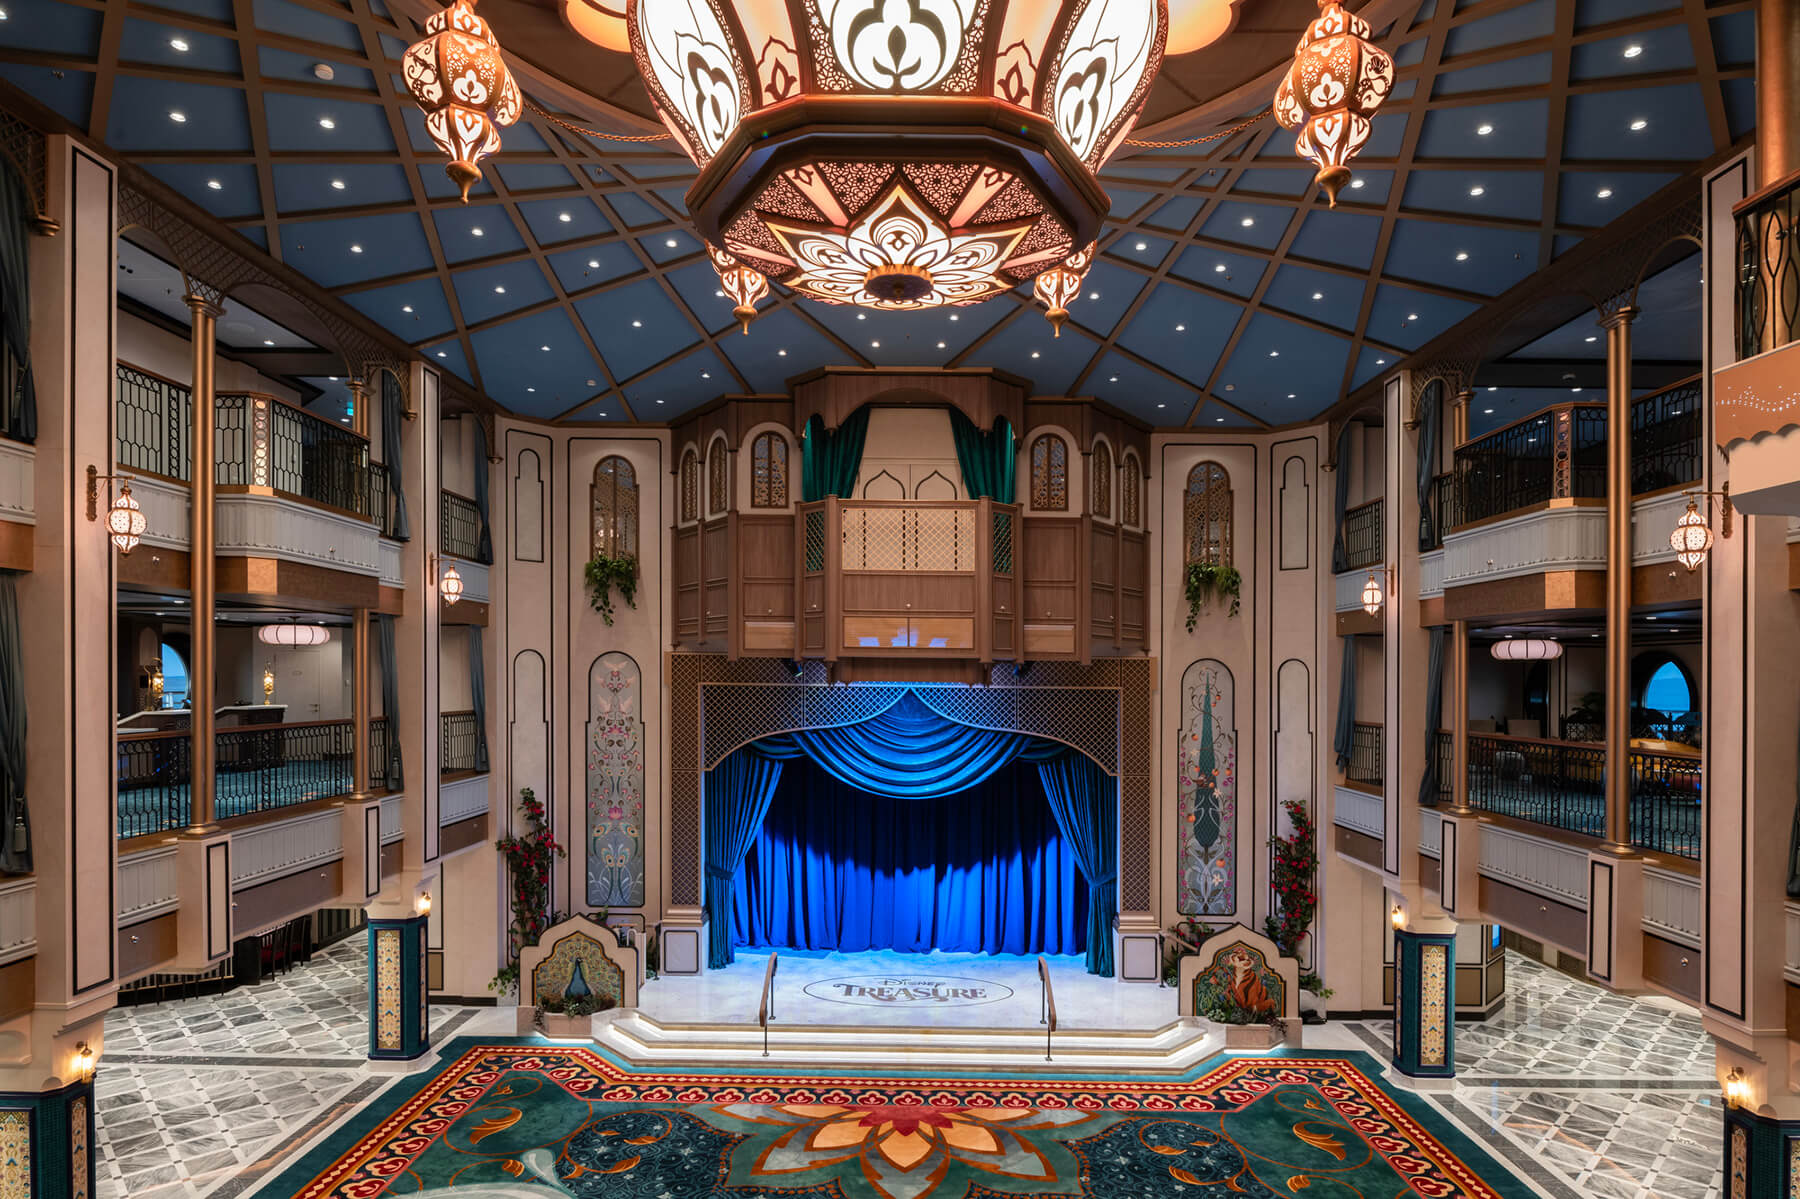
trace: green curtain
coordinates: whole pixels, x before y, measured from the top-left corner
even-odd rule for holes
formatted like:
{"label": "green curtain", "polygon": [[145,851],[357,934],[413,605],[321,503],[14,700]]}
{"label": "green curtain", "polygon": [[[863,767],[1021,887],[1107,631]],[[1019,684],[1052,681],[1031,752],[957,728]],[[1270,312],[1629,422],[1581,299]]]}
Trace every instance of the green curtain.
{"label": "green curtain", "polygon": [[33,868],[31,837],[26,792],[26,745],[27,717],[24,699],[24,668],[14,572],[0,570],[0,871],[11,874],[30,873]]}
{"label": "green curtain", "polygon": [[991,431],[983,432],[959,409],[953,406],[949,410],[954,442],[964,486],[972,498],[990,498],[1003,503],[1015,503],[1016,454],[1014,430],[1006,416],[997,417]]}
{"label": "green curtain", "polygon": [[835,431],[826,431],[821,415],[815,413],[808,419],[803,438],[803,502],[816,502],[833,495],[843,498],[853,498],[855,484],[859,474],[869,420],[869,408],[865,405],[850,414]]}
{"label": "green curtain", "polygon": [[30,308],[28,265],[31,222],[36,211],[24,181],[10,165],[0,160],[0,334],[11,353],[19,371],[18,390],[0,399],[0,430],[15,440],[34,443],[37,430],[37,409],[29,346]]}

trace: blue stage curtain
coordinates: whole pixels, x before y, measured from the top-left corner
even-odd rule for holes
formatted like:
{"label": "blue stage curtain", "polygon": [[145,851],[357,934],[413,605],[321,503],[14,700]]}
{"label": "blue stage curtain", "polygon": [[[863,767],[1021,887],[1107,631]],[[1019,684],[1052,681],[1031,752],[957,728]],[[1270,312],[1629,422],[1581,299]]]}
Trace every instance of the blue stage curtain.
{"label": "blue stage curtain", "polygon": [[1034,739],[1022,734],[981,729],[958,724],[929,709],[909,691],[892,708],[862,723],[838,727],[801,730],[757,743],[763,752],[792,755],[794,747],[851,787],[901,799],[935,798],[972,788],[1033,746]]}
{"label": "blue stage curtain", "polygon": [[1089,889],[1086,937],[1087,972],[1103,977],[1114,976],[1112,924],[1117,912],[1117,860],[1118,848],[1116,783],[1089,759],[1079,754],[1065,753],[1037,765],[1045,796],[1064,838],[1073,849]]}
{"label": "blue stage curtain", "polygon": [[904,799],[857,790],[811,762],[797,762],[784,773],[766,817],[739,870],[728,914],[739,945],[810,950],[1070,954],[1083,952],[1089,922],[1087,889],[1074,848],[1057,827],[1036,768],[1021,760],[963,792],[936,799]]}
{"label": "blue stage curtain", "polygon": [[762,824],[784,769],[781,761],[743,748],[727,757],[705,777],[706,907],[709,923],[708,968],[720,968],[734,961],[731,919],[733,880]]}

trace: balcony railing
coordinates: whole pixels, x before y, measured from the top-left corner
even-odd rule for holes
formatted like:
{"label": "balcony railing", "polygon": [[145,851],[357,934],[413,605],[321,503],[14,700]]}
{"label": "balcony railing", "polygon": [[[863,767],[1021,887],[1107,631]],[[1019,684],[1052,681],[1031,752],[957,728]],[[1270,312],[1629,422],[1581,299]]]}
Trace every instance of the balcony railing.
{"label": "balcony railing", "polygon": [[442,553],[472,561],[479,560],[480,547],[479,543],[480,523],[479,510],[473,500],[450,491],[441,491],[440,516],[440,549]]}
{"label": "balcony railing", "polygon": [[470,773],[478,769],[478,755],[479,728],[474,711],[440,712],[440,769],[443,774]]}
{"label": "balcony railing", "polygon": [[390,728],[388,719],[384,716],[371,719],[369,723],[369,770],[371,790],[384,791],[395,789],[389,775],[390,758],[389,753]]}
{"label": "balcony railing", "polygon": [[1434,736],[1434,751],[1437,756],[1438,801],[1440,805],[1446,806],[1454,802],[1454,745],[1452,732],[1440,729]]}
{"label": "balcony railing", "polygon": [[[1434,519],[1430,527],[1431,535],[1428,541],[1422,537],[1421,548],[1427,551],[1441,548],[1445,534],[1462,522],[1458,500],[1459,494],[1453,473],[1446,472],[1433,477],[1429,498],[1430,509]],[[1425,524],[1422,516],[1421,527],[1423,533]]]}
{"label": "balcony railing", "polygon": [[370,493],[370,512],[382,536],[397,537],[397,497],[392,488],[392,475],[390,467],[385,463],[371,462],[369,469]]}
{"label": "balcony railing", "polygon": [[[347,720],[232,728],[215,733],[215,816],[222,821],[350,793],[351,789],[353,724]],[[193,823],[191,788],[191,733],[178,731],[120,734],[118,741],[118,803],[119,837],[126,838],[176,830]]]}
{"label": "balcony railing", "polygon": [[1379,793],[1383,786],[1383,749],[1384,725],[1377,723],[1357,722],[1353,728],[1350,761],[1345,770],[1345,782]]}
{"label": "balcony railing", "polygon": [[1698,375],[1634,400],[1631,407],[1631,479],[1633,496],[1696,483],[1702,476],[1703,395]]}
{"label": "balcony railing", "polygon": [[[1469,739],[1469,803],[1474,808],[1597,838],[1606,836],[1605,745],[1474,734]],[[1641,848],[1688,858],[1699,857],[1701,758],[1654,750],[1634,749],[1628,754],[1632,783],[1630,841]]]}
{"label": "balcony railing", "polygon": [[1348,568],[1356,570],[1368,569],[1384,562],[1384,501],[1377,499],[1346,511],[1344,522],[1344,537]]}
{"label": "balcony railing", "polygon": [[[367,441],[340,426],[261,393],[216,395],[216,477],[219,485],[265,489],[367,518],[375,512]],[[116,365],[115,453],[119,466],[183,482],[191,481],[192,392],[189,388],[122,363]]]}
{"label": "balcony railing", "polygon": [[1800,252],[1794,233],[1800,214],[1800,194],[1790,180],[1766,194],[1754,197],[1735,212],[1736,236],[1735,324],[1737,357],[1740,361],[1794,342],[1800,325]]}

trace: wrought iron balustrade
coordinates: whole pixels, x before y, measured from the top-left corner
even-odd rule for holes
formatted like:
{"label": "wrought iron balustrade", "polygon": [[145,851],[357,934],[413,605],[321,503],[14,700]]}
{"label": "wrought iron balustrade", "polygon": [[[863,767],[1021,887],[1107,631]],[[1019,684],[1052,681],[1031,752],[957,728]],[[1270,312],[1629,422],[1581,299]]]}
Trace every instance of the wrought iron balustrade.
{"label": "wrought iron balustrade", "polygon": [[441,492],[440,511],[440,552],[476,562],[480,557],[480,516],[478,507],[473,500],[445,489]]}
{"label": "wrought iron balustrade", "polygon": [[1457,527],[1543,505],[1556,498],[1604,498],[1606,491],[1606,414],[1604,406],[1568,405],[1537,414],[1457,448],[1454,457]]}
{"label": "wrought iron balustrade", "polygon": [[[215,818],[224,820],[350,793],[353,789],[351,754],[354,728],[350,720],[250,726],[220,730],[215,734]],[[186,731],[119,734],[117,738],[118,836],[128,838],[177,830],[193,823],[191,786],[192,736]]]}
{"label": "wrought iron balustrade", "polygon": [[167,732],[120,733],[116,740],[119,838],[124,839],[185,828],[191,824],[191,734],[185,731]]}
{"label": "wrought iron balustrade", "polygon": [[470,773],[479,769],[478,753],[479,728],[474,711],[440,712],[440,771],[445,774]]}
{"label": "wrought iron balustrade", "polygon": [[393,489],[391,468],[387,463],[371,462],[369,469],[370,495],[370,515],[377,525],[381,535],[391,538],[397,536],[398,518],[398,506],[397,497]]}
{"label": "wrought iron balustrade", "polygon": [[1743,360],[1794,342],[1800,325],[1800,247],[1796,247],[1796,221],[1800,219],[1799,180],[1790,179],[1762,194],[1752,197],[1736,210],[1734,320],[1737,360]]}
{"label": "wrought iron balustrade", "polygon": [[1702,476],[1703,393],[1698,375],[1634,400],[1631,406],[1631,481],[1633,496],[1697,482]]}
{"label": "wrought iron balustrade", "polygon": [[35,441],[35,432],[29,434],[25,426],[23,386],[25,375],[10,346],[4,339],[0,339],[0,438],[24,442]]}
{"label": "wrought iron balustrade", "polygon": [[1384,500],[1377,499],[1345,511],[1344,536],[1347,564],[1350,569],[1361,570],[1377,566],[1384,562]]}
{"label": "wrought iron balustrade", "polygon": [[1378,723],[1356,722],[1352,732],[1350,762],[1345,768],[1345,779],[1347,783],[1360,785],[1361,789],[1381,792],[1384,778],[1384,726]]}
{"label": "wrought iron balustrade", "polygon": [[117,466],[184,482],[190,480],[192,411],[192,396],[190,388],[119,362],[115,370],[115,453]]}
{"label": "wrought iron balustrade", "polygon": [[1447,806],[1454,802],[1454,743],[1453,734],[1446,730],[1440,730],[1435,733],[1433,747],[1437,763],[1437,783],[1438,801],[1441,806]]}
{"label": "wrought iron balustrade", "polygon": [[[1446,472],[1434,477],[1430,487],[1428,502],[1432,519],[1429,540],[1422,538],[1421,547],[1424,552],[1441,548],[1445,534],[1461,523],[1460,508],[1454,473]],[[1421,531],[1424,532],[1425,520],[1421,517]]]}
{"label": "wrought iron balustrade", "polygon": [[369,723],[369,785],[371,790],[385,791],[394,789],[394,783],[389,774],[390,760],[390,727],[388,719],[384,716],[371,719]]}

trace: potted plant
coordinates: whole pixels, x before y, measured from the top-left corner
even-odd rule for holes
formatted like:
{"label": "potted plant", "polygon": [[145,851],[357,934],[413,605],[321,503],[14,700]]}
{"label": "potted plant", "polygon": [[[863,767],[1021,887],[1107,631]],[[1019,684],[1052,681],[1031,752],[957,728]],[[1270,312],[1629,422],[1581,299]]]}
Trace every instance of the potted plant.
{"label": "potted plant", "polygon": [[592,1017],[598,1012],[610,1010],[615,1006],[611,998],[590,993],[572,998],[564,996],[538,996],[536,1002],[535,1026],[543,1036],[558,1039],[590,1039],[592,1035]]}
{"label": "potted plant", "polygon": [[613,594],[615,590],[626,605],[635,609],[635,597],[639,576],[638,562],[635,555],[627,554],[612,556],[598,553],[585,564],[584,577],[593,610],[600,614],[605,624],[611,626],[614,622]]}
{"label": "potted plant", "polygon": [[1254,1011],[1245,1007],[1230,996],[1220,993],[1212,996],[1200,1014],[1205,1018],[1225,1028],[1227,1050],[1259,1051],[1273,1049],[1281,1044],[1286,1036],[1285,1024],[1272,1004]]}
{"label": "potted plant", "polygon": [[553,919],[549,910],[551,865],[555,857],[566,855],[548,826],[545,808],[529,787],[520,791],[520,810],[527,828],[523,835],[503,838],[496,842],[496,850],[505,858],[512,889],[512,921],[508,931],[508,960],[488,986],[503,997],[519,993],[519,958],[524,947],[534,945]]}
{"label": "potted plant", "polygon": [[[1300,943],[1308,935],[1318,907],[1315,885],[1318,862],[1312,818],[1304,803],[1290,799],[1284,803],[1291,830],[1287,836],[1271,836],[1271,882],[1276,908],[1265,920],[1264,933],[1275,943],[1282,956],[1298,959]],[[1299,1005],[1303,1015],[1322,1022],[1326,1013],[1325,1001],[1332,993],[1315,971],[1301,973]]]}
{"label": "potted plant", "polygon": [[1186,628],[1190,633],[1194,630],[1200,610],[1216,598],[1228,598],[1230,602],[1228,615],[1235,618],[1240,611],[1242,576],[1238,570],[1228,565],[1195,562],[1187,565],[1185,579],[1185,596],[1188,606]]}

